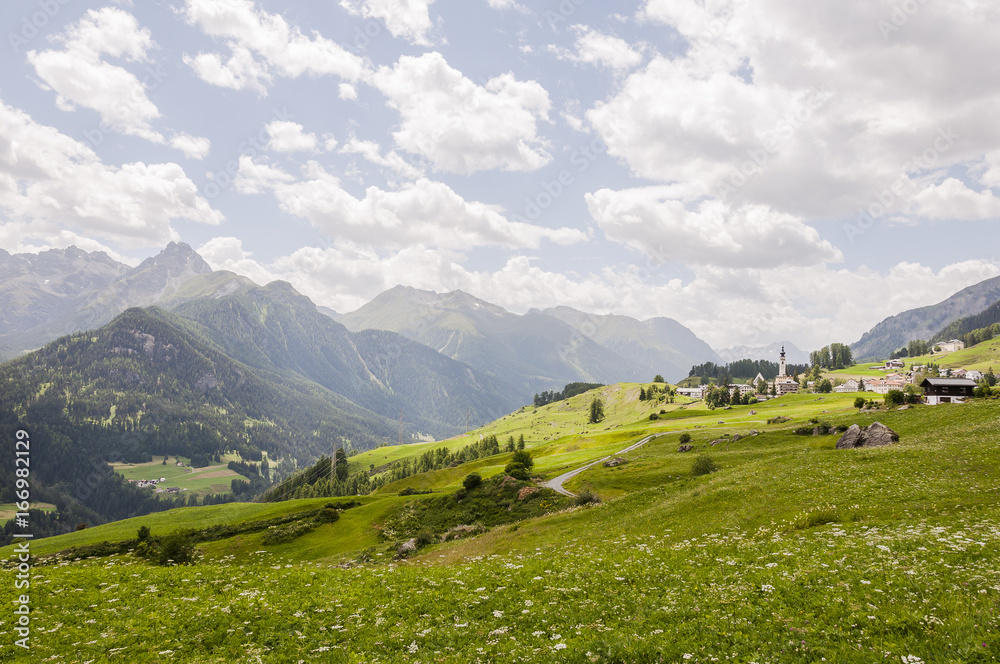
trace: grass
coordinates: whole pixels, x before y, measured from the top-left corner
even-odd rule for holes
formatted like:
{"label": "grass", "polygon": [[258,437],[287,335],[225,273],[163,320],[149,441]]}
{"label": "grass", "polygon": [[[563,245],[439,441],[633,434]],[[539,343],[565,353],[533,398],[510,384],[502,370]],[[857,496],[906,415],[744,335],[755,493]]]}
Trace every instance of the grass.
{"label": "grass", "polygon": [[[4,522],[15,517],[18,511],[15,503],[0,503],[0,522]],[[56,509],[56,505],[42,502],[31,502],[31,509],[36,509],[46,511],[51,511]]]}
{"label": "grass", "polygon": [[180,488],[182,496],[192,495],[203,496],[208,494],[231,493],[231,480],[243,478],[239,474],[229,469],[227,463],[217,464],[199,468],[191,468],[188,460],[184,460],[185,466],[177,466],[173,460],[164,465],[161,460],[137,464],[118,463],[113,465],[114,470],[127,479],[153,479],[166,478],[166,482],[158,483],[157,488],[175,487]]}
{"label": "grass", "polygon": [[[435,501],[473,469],[487,477],[498,474],[504,455],[396,483],[438,490],[430,496],[401,497],[389,490],[362,499],[363,505],[287,545],[260,546],[260,533],[200,545],[205,558],[192,567],[160,568],[123,556],[42,567],[32,585],[34,654],[38,660],[73,661],[448,662],[816,662],[821,661],[996,662],[1000,651],[1000,401],[985,401],[860,415],[852,407],[854,395],[797,395],[728,411],[674,407],[668,420],[649,421],[620,387],[617,419],[589,428],[578,418],[585,402],[518,413],[492,425],[498,433],[536,424],[531,445],[538,473],[549,478],[564,467],[598,458],[652,432],[665,434],[626,456],[627,463],[610,469],[599,465],[573,479],[570,489],[591,488],[604,500],[598,505],[566,509],[491,529],[479,537],[431,546],[407,562],[397,562],[376,529],[416,501]],[[265,518],[319,507],[329,498],[266,505],[235,504],[174,510],[32,543],[35,553],[132,535],[145,522],[159,535],[178,527]],[[880,449],[834,450],[836,436],[795,436],[793,432],[813,419],[836,424],[883,422],[901,434],[900,443]],[[703,453],[719,465],[718,471],[695,477],[691,464]],[[682,431],[692,433],[694,452],[677,452]],[[373,562],[344,568],[334,566],[362,555]],[[10,641],[0,644],[0,660],[14,654]],[[779,426],[765,423],[778,413],[792,420]],[[11,601],[14,587],[4,585],[0,601]],[[403,459],[409,449],[383,449]]]}

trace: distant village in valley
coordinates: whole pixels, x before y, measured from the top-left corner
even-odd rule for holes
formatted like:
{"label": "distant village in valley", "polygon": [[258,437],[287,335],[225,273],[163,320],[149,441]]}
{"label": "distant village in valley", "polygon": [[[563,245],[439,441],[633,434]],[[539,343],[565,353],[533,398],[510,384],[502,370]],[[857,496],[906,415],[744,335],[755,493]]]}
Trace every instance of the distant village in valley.
{"label": "distant village in valley", "polygon": [[[812,354],[812,365],[788,365],[784,346],[781,350],[776,375],[768,379],[760,370],[755,377],[741,381],[731,379],[731,371],[742,362],[720,367],[709,363],[692,368],[691,375],[679,384],[676,395],[706,401],[710,406],[750,404],[801,392],[828,393],[868,393],[885,397],[899,393],[898,403],[935,405],[943,403],[961,403],[994,386],[997,381],[991,367],[985,371],[977,368],[948,368],[930,360],[907,363],[905,347],[888,360],[872,363],[853,364],[849,348],[835,343],[832,354],[829,347]],[[928,345],[921,341],[916,342],[917,352],[924,351],[927,357],[939,357],[964,350],[967,343],[957,338]],[[824,362],[824,358],[835,357],[842,353],[842,361]],[[870,406],[874,405],[873,399],[858,396]],[[754,363],[773,367],[774,363],[759,361]],[[714,370],[715,376],[704,375]]]}

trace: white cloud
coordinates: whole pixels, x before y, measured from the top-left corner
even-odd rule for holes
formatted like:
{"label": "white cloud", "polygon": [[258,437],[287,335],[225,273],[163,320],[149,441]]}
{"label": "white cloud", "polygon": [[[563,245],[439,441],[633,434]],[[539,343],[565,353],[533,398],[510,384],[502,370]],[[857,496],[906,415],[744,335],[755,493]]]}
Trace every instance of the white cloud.
{"label": "white cloud", "polygon": [[184,133],[180,133],[172,137],[170,141],[171,146],[182,151],[187,157],[201,160],[209,154],[211,146],[210,140],[203,137],[195,137]]}
{"label": "white cloud", "polygon": [[369,18],[376,18],[384,21],[389,32],[395,37],[405,39],[416,45],[430,45],[426,34],[433,28],[429,13],[429,7],[435,0],[340,0],[340,6],[352,14]]}
{"label": "white cloud", "polygon": [[304,169],[305,179],[297,181],[275,168],[257,165],[248,156],[240,158],[240,171],[236,181],[237,189],[247,193],[272,190],[284,212],[306,219],[332,237],[383,247],[395,247],[418,244],[454,249],[465,249],[478,246],[537,247],[544,240],[564,245],[584,241],[588,237],[580,231],[568,228],[550,229],[525,223],[508,221],[503,215],[483,203],[466,201],[445,184],[423,178],[403,185],[398,191],[385,191],[373,186],[367,188],[363,199],[356,198],[346,191],[338,178],[328,173],[317,162],[309,162]]}
{"label": "white cloud", "polygon": [[642,62],[642,54],[636,50],[626,41],[619,37],[603,34],[586,26],[574,24],[573,29],[577,34],[575,42],[575,52],[553,45],[549,45],[549,51],[557,55],[560,59],[580,64],[587,64],[601,67],[605,67],[618,71],[625,71],[633,68]]}
{"label": "white cloud", "polygon": [[343,100],[356,100],[358,96],[356,88],[353,84],[347,83],[341,83],[338,87],[338,97]]}
{"label": "white cloud", "polygon": [[88,10],[81,20],[55,39],[64,45],[63,50],[28,51],[27,58],[43,82],[57,93],[57,103],[61,109],[69,111],[79,106],[99,112],[103,125],[122,133],[141,137],[156,143],[165,143],[165,138],[149,124],[161,115],[147,95],[146,88],[137,76],[122,67],[104,61],[105,56],[133,62],[145,61],[149,50],[155,46],[148,29],[142,28],[130,13],[106,6],[99,10]]}
{"label": "white cloud", "polygon": [[717,200],[703,200],[695,207],[675,198],[678,194],[677,188],[649,187],[618,191],[603,189],[586,196],[590,212],[608,239],[624,244],[660,262],[675,261],[693,265],[719,265],[731,267],[771,267],[814,264],[842,260],[842,254],[827,241],[821,239],[818,232],[800,219],[760,205],[744,205],[734,209]]}
{"label": "white cloud", "polygon": [[939,184],[928,185],[919,192],[913,201],[916,215],[933,220],[964,219],[968,220],[1000,218],[1000,199],[987,189],[978,192],[971,189],[955,178],[948,178]]}
{"label": "white cloud", "polygon": [[[843,218],[868,205],[875,194],[905,175],[921,184],[927,198],[955,194],[955,220],[965,211],[979,219],[991,206],[982,194],[973,202],[966,190],[941,188],[913,158],[935,148],[941,134],[954,128],[957,138],[938,152],[933,170],[979,163],[984,153],[1000,150],[1000,129],[993,120],[1000,112],[1000,69],[982,69],[981,63],[1000,60],[1000,43],[995,38],[1000,16],[994,4],[953,0],[922,4],[901,29],[884,36],[878,22],[892,19],[892,4],[836,0],[817,0],[806,5],[792,0],[741,1],[647,0],[639,17],[674,28],[688,43],[686,52],[653,58],[644,68],[630,75],[621,89],[586,115],[614,156],[623,159],[636,175],[662,182],[701,181],[718,193],[735,181],[734,198],[804,217]],[[959,172],[963,181],[976,176]],[[895,212],[909,213],[903,204]]]}
{"label": "white cloud", "polygon": [[524,14],[529,14],[530,10],[526,7],[518,3],[514,0],[487,0],[489,6],[494,9],[503,10],[513,9]]}
{"label": "white cloud", "polygon": [[535,81],[518,82],[510,72],[491,79],[483,86],[477,85],[447,63],[441,54],[434,52],[417,57],[402,56],[393,68],[381,67],[373,78],[373,83],[388,99],[389,105],[400,112],[402,126],[393,134],[398,146],[408,151],[424,155],[440,170],[463,174],[485,170],[532,171],[551,161],[544,139],[537,134],[537,121],[547,121],[551,105],[547,91]]}
{"label": "white cloud", "polygon": [[318,139],[314,134],[305,132],[303,126],[295,122],[280,120],[275,120],[265,126],[270,138],[267,148],[271,150],[288,153],[297,152],[317,152]]}
{"label": "white cloud", "polygon": [[194,56],[184,55],[184,61],[208,84],[235,89],[249,89],[265,94],[274,74],[290,78],[304,76],[336,75],[349,81],[356,81],[365,75],[367,68],[366,62],[334,42],[315,32],[311,37],[304,35],[297,26],[290,26],[281,15],[265,13],[250,0],[186,0],[184,13],[188,21],[199,26],[206,34],[226,41],[230,51],[228,60],[218,53],[200,53]]}
{"label": "white cloud", "polygon": [[171,225],[171,220],[184,219],[199,223],[218,224],[224,219],[198,192],[196,186],[176,163],[149,164],[137,162],[115,167],[104,164],[90,148],[50,127],[36,123],[28,114],[0,102],[0,209],[7,220],[7,233],[16,232],[25,244],[32,238],[49,238],[63,231],[129,247],[161,245],[180,238]]}
{"label": "white cloud", "polygon": [[265,265],[256,263],[234,238],[227,238],[223,248],[203,254],[215,269],[230,269],[262,282],[284,278],[316,302],[343,312],[355,310],[381,292],[399,284],[440,292],[459,289],[518,313],[561,304],[596,313],[614,313],[642,319],[663,315],[680,320],[716,348],[789,339],[805,349],[815,349],[834,341],[851,343],[883,318],[900,311],[939,302],[961,289],[1000,274],[1000,264],[984,261],[966,261],[935,270],[916,263],[901,263],[887,269],[832,270],[823,266],[741,269],[702,268],[691,280],[673,279],[663,284],[653,283],[647,270],[641,266],[609,268],[583,275],[542,270],[528,256],[514,255],[496,269],[469,269],[465,257],[452,251],[414,245],[391,251],[382,251],[340,240],[325,248],[305,247]]}
{"label": "white cloud", "polygon": [[387,169],[409,180],[414,180],[424,175],[423,170],[407,162],[394,150],[383,156],[378,143],[371,141],[365,141],[352,136],[343,146],[340,151],[346,154],[358,154],[370,162]]}

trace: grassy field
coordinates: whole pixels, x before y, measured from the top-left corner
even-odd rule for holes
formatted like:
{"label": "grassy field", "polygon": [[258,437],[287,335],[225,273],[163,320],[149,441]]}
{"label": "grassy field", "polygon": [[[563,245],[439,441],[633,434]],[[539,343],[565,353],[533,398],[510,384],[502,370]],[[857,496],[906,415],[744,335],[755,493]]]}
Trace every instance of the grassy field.
{"label": "grassy field", "polygon": [[[652,432],[664,434],[613,468],[595,467],[572,480],[569,489],[590,488],[604,499],[597,505],[564,509],[456,542],[433,544],[408,560],[394,561],[394,545],[379,538],[377,527],[414,497],[400,497],[395,486],[361,499],[363,504],[291,543],[265,546],[259,532],[200,545],[205,557],[194,566],[162,568],[123,555],[40,567],[32,584],[34,656],[38,661],[147,662],[691,662],[833,662],[980,663],[1000,660],[1000,401],[988,401],[862,414],[852,409],[853,395],[797,395],[727,411],[674,405],[657,421],[647,419],[656,407],[628,399],[638,385],[607,388],[602,397],[618,406],[600,426],[588,426],[581,416],[592,395],[509,416],[468,436],[436,444],[460,446],[483,435],[525,431],[539,474],[550,477],[566,467],[598,458]],[[323,498],[274,504],[235,504],[174,510],[32,543],[37,555],[103,539],[130,538],[143,523],[161,535],[176,527],[250,521],[314,509],[329,500]],[[836,436],[796,435],[813,420],[834,425],[867,424],[877,419],[900,433],[900,443],[879,449],[835,451]],[[452,492],[471,469],[490,475],[502,470],[505,454],[458,467],[409,478],[397,484]],[[709,454],[720,469],[704,476],[692,475],[694,459]],[[375,451],[398,459],[428,448],[409,446]],[[679,432],[691,433],[694,451],[678,453]],[[0,645],[0,661],[15,655],[9,641]],[[0,601],[11,602],[14,589],[6,583]],[[351,564],[363,552],[371,562]],[[779,414],[790,421],[768,425]]]}
{"label": "grassy field", "polygon": [[955,369],[962,368],[978,370],[985,372],[991,367],[995,367],[1000,371],[1000,339],[994,339],[951,353],[944,353],[911,358],[906,358],[907,366],[935,363],[944,368],[951,368]]}
{"label": "grassy field", "polygon": [[177,466],[174,456],[164,466],[162,456],[150,462],[138,464],[117,463],[113,465],[114,470],[127,479],[156,479],[165,478],[165,482],[158,483],[157,488],[180,487],[182,496],[196,495],[201,496],[220,493],[231,493],[231,480],[243,477],[227,467],[228,460],[224,459],[223,463],[199,468],[191,468],[189,459],[182,459],[184,466]]}
{"label": "grassy field", "polygon": [[[18,511],[15,503],[0,503],[0,522],[4,522],[7,520],[14,518]],[[55,505],[48,503],[41,502],[37,503],[32,502],[31,508],[46,511],[51,511],[56,509]]]}

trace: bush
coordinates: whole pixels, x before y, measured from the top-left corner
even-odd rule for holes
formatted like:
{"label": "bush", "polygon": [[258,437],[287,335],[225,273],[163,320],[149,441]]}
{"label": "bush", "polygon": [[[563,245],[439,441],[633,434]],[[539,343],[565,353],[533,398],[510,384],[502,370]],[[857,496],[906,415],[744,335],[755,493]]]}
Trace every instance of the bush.
{"label": "bush", "polygon": [[194,561],[195,547],[192,538],[192,532],[188,530],[180,530],[172,533],[161,540],[159,558],[157,562],[161,565],[175,564],[176,565],[192,563]]}
{"label": "bush", "polygon": [[525,482],[530,481],[530,476],[527,469],[522,464],[511,462],[505,468],[505,474],[518,480]]}
{"label": "bush", "polygon": [[887,407],[897,407],[903,405],[905,398],[905,396],[903,392],[899,390],[889,390],[885,397],[885,403]]}
{"label": "bush", "polygon": [[601,502],[598,496],[588,489],[582,489],[578,495],[574,499],[574,505],[578,506],[582,506],[590,504],[595,504]]}
{"label": "bush", "polygon": [[471,491],[479,487],[482,483],[482,478],[480,474],[474,472],[469,474],[464,478],[463,483],[464,488],[468,491]]}
{"label": "bush", "polygon": [[659,419],[659,415],[655,413],[651,413],[649,416],[649,420],[657,420]]}
{"label": "bush", "polygon": [[340,511],[330,507],[323,507],[314,519],[319,524],[336,522],[340,517]]}
{"label": "bush", "polygon": [[692,438],[691,433],[682,433],[678,441],[682,444],[687,444],[691,442]]}
{"label": "bush", "polygon": [[854,408],[860,409],[864,408],[866,401],[865,397],[856,397],[854,401]]}
{"label": "bush", "polygon": [[692,474],[695,476],[699,476],[709,474],[715,472],[721,468],[710,456],[704,454],[697,457],[694,461],[692,467]]}

